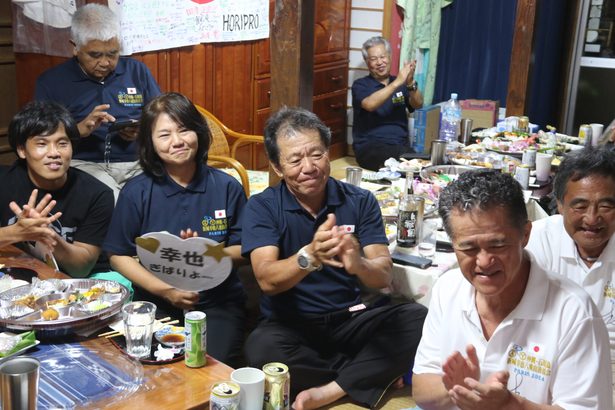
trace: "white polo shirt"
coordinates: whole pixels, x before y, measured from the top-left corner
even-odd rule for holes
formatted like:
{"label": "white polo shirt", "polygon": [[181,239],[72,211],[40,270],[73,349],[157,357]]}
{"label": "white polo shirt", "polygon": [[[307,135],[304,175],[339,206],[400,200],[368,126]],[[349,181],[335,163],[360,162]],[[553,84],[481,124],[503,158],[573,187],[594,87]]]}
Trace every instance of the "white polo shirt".
{"label": "white polo shirt", "polygon": [[488,342],[484,336],[475,303],[475,290],[458,269],[444,274],[435,285],[421,340],[417,351],[413,373],[418,374],[427,373],[442,374],[441,364],[456,350],[466,356],[465,349],[469,343],[476,347],[481,370],[481,381],[495,371],[508,370],[510,374],[508,385],[509,390],[539,404],[558,405],[568,410],[579,409],[612,409],[612,385],[607,331],[597,309],[583,289],[561,276],[551,276],[533,262],[525,293],[518,305],[496,329]]}
{"label": "white polo shirt", "polygon": [[533,254],[535,261],[547,271],[560,274],[570,279],[585,289],[597,306],[606,324],[610,339],[611,361],[615,362],[615,233],[611,238],[597,261],[589,268],[581,259],[573,240],[568,234],[564,227],[562,215],[554,215],[532,223],[531,235],[526,250]]}

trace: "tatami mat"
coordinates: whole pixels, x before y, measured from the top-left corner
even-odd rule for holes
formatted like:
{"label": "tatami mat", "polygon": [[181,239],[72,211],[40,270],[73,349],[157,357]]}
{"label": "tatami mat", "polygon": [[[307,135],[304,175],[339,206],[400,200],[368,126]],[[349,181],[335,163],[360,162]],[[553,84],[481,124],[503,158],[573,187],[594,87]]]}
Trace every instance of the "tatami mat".
{"label": "tatami mat", "polygon": [[[393,389],[388,391],[383,399],[381,404],[376,408],[380,410],[399,410],[413,408],[415,404],[411,397],[411,386],[406,386],[401,389]],[[350,410],[369,409],[367,408],[353,403],[348,397],[331,405],[323,407],[323,409],[330,410]]]}

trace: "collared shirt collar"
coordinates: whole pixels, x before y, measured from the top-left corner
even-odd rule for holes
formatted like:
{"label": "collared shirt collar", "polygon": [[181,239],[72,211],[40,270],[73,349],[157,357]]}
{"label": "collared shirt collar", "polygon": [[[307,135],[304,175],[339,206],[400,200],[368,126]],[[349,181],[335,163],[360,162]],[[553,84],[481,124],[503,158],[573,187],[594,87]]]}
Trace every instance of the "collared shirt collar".
{"label": "collared shirt collar", "polygon": [[198,193],[206,193],[208,174],[208,168],[199,163],[197,166],[193,180],[185,188],[178,184],[165,172],[160,183],[162,190],[167,197],[170,197],[184,191],[190,191]]}

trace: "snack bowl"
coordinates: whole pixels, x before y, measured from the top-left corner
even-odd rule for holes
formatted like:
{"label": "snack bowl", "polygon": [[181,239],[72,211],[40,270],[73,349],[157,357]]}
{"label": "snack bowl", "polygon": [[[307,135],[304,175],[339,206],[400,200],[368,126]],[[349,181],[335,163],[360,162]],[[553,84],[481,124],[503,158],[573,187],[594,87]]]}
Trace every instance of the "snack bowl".
{"label": "snack bowl", "polygon": [[160,329],[154,333],[156,340],[165,346],[174,347],[183,347],[185,343],[186,333],[184,327],[182,327],[167,325]]}

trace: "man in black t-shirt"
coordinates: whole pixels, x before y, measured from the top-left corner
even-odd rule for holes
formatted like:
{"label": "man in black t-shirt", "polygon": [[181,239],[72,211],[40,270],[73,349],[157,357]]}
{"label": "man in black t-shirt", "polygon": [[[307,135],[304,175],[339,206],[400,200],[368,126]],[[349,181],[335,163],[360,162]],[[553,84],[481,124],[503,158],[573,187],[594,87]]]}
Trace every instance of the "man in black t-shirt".
{"label": "man in black t-shirt", "polygon": [[113,211],[114,202],[112,190],[90,175],[70,167],[73,150],[73,142],[80,138],[74,119],[66,109],[55,102],[31,102],[14,117],[9,126],[9,142],[19,159],[11,166],[0,167],[0,184],[3,188],[0,192],[0,246],[25,242],[38,242],[54,255],[60,270],[74,277],[85,277],[94,272],[104,272],[109,270],[107,259],[100,251]]}

